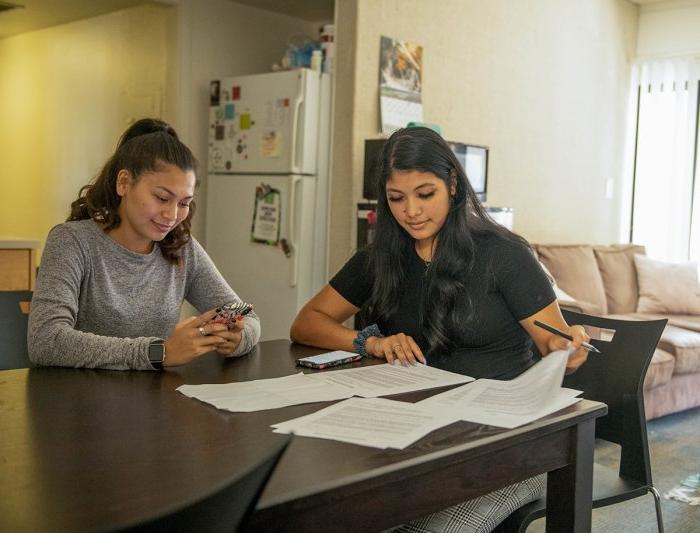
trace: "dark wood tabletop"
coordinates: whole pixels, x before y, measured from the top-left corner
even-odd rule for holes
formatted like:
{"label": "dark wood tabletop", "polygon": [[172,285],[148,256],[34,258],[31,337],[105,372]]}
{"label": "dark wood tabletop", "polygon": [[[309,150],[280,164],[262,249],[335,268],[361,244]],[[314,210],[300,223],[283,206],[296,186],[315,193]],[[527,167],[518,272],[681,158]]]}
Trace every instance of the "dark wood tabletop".
{"label": "dark wood tabletop", "polygon": [[[321,351],[279,340],[262,343],[249,355],[231,360],[211,353],[186,366],[162,372],[128,372],[59,368],[36,368],[0,372],[0,531],[98,531],[119,529],[158,515],[211,488],[258,459],[263,451],[283,437],[272,432],[270,425],[318,410],[329,403],[308,404],[251,413],[230,413],[186,397],[175,390],[181,384],[218,383],[278,377],[298,372],[295,359]],[[589,531],[594,419],[606,413],[606,405],[585,400],[547,417],[512,430],[458,421],[433,432],[404,450],[383,450],[327,440],[299,437],[292,442],[261,497],[249,528],[254,531],[377,531],[438,510],[536,474],[549,471],[548,530]],[[394,396],[404,401],[418,401],[445,388]],[[364,361],[339,368],[375,362]]]}

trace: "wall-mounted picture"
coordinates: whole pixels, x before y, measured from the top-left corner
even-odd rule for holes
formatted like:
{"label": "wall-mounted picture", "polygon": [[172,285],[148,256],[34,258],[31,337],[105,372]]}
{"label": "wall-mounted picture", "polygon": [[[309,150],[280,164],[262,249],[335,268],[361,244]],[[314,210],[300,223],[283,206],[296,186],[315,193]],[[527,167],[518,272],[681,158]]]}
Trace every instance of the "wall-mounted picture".
{"label": "wall-mounted picture", "polygon": [[381,123],[380,128],[382,132],[387,134],[412,122],[422,122],[423,118],[421,93],[422,89],[422,72],[423,50],[422,46],[388,37],[382,35],[380,46],[380,70],[379,74]]}
{"label": "wall-mounted picture", "polygon": [[421,93],[422,83],[422,60],[423,50],[422,46],[416,44],[381,36],[380,74],[380,86],[411,93]]}

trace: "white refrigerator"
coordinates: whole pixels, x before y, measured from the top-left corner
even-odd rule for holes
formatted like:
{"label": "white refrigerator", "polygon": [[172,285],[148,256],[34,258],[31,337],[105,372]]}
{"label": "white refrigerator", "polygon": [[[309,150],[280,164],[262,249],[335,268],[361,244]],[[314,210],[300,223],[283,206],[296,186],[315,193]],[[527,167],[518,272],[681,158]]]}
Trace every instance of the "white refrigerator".
{"label": "white refrigerator", "polygon": [[[305,69],[219,79],[212,82],[210,100],[206,230],[206,249],[219,270],[240,297],[253,304],[262,324],[262,340],[288,338],[290,325],[296,313],[327,281],[328,173],[330,156],[331,76]],[[260,190],[269,192],[267,196],[256,195]]]}

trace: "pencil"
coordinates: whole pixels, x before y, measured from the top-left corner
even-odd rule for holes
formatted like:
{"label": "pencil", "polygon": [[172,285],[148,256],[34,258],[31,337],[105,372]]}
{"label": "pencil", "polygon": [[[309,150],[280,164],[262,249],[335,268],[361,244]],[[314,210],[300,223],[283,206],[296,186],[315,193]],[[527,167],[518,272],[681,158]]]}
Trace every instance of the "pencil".
{"label": "pencil", "polygon": [[[535,325],[552,333],[573,342],[573,337],[570,335],[562,331],[557,329],[552,326],[541,322],[535,319],[534,323]],[[602,353],[596,347],[587,342],[582,342],[581,345],[582,347],[591,352],[598,353]]]}

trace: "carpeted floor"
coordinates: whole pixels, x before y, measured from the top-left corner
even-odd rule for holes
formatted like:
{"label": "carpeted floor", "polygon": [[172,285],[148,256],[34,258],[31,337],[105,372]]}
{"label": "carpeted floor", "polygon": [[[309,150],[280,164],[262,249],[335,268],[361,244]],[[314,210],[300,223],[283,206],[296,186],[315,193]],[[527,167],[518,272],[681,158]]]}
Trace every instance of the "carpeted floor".
{"label": "carpeted floor", "polygon": [[[669,490],[677,486],[690,475],[695,474],[700,470],[700,408],[690,410],[647,422],[654,484],[662,495]],[[593,510],[592,532],[626,533],[653,533],[657,531],[654,501],[651,495],[645,496],[603,508]],[[700,506],[693,506],[673,500],[662,499],[662,511],[666,533],[700,533]],[[607,466],[618,465],[619,450],[617,446],[604,443],[605,447],[597,447],[596,461]],[[527,533],[540,533],[545,531],[544,518],[531,523]]]}

